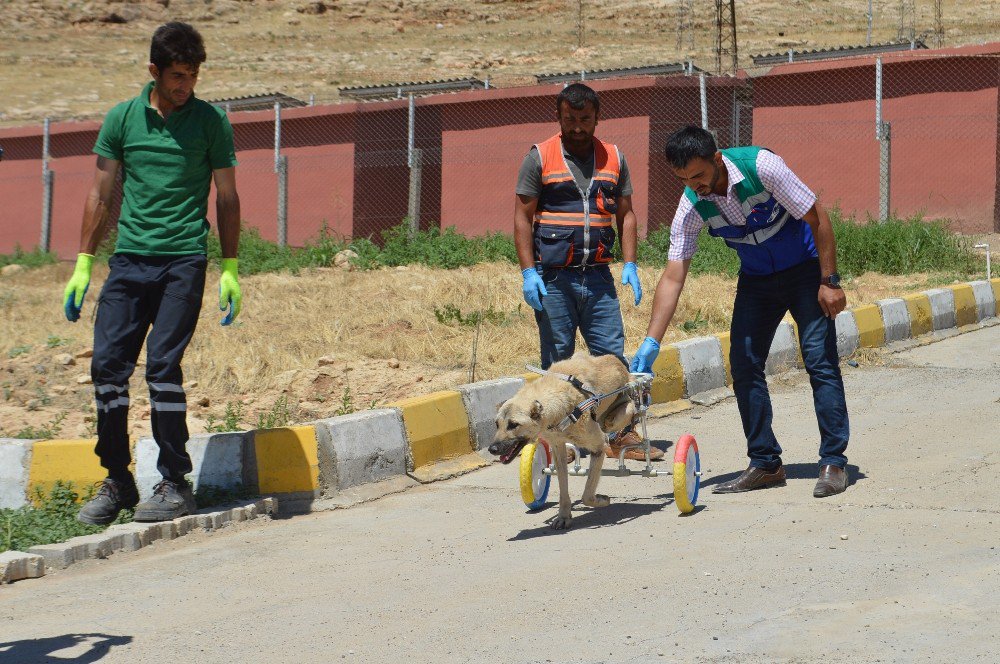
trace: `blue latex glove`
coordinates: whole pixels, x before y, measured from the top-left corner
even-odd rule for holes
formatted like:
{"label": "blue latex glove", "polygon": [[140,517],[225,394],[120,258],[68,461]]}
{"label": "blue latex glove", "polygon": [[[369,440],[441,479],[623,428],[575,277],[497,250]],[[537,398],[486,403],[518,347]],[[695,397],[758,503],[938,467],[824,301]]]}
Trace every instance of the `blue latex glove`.
{"label": "blue latex glove", "polygon": [[646,337],[640,346],[634,357],[630,366],[630,372],[635,373],[644,373],[653,374],[652,368],[660,349],[660,345],[656,340],[651,337]]}
{"label": "blue latex glove", "polygon": [[642,288],[637,273],[637,265],[633,262],[626,262],[623,267],[621,284],[631,286],[634,296],[634,305],[638,306],[642,298]]}
{"label": "blue latex glove", "polygon": [[524,300],[533,308],[539,311],[544,310],[540,298],[547,295],[547,291],[541,278],[536,269],[532,267],[522,270],[522,275],[524,279],[522,288]]}

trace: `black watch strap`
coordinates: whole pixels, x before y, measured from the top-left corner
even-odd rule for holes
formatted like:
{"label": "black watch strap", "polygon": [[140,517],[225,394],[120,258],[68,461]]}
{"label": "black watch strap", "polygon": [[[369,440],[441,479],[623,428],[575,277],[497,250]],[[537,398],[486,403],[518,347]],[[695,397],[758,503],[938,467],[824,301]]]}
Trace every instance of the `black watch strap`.
{"label": "black watch strap", "polygon": [[821,284],[835,288],[841,288],[840,277],[838,273],[834,272],[827,276],[821,278]]}

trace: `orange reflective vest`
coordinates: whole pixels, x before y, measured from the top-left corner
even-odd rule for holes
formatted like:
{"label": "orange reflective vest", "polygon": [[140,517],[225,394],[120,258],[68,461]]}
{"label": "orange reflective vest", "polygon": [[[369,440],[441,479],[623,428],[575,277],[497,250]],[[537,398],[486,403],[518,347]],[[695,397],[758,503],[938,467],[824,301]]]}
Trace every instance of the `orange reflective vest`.
{"label": "orange reflective vest", "polygon": [[617,146],[594,139],[594,168],[593,175],[586,190],[579,187],[564,158],[561,136],[557,135],[535,146],[540,157],[542,190],[537,205],[533,224],[536,261],[544,267],[565,267],[611,263],[615,238],[614,222],[619,192],[620,156]]}

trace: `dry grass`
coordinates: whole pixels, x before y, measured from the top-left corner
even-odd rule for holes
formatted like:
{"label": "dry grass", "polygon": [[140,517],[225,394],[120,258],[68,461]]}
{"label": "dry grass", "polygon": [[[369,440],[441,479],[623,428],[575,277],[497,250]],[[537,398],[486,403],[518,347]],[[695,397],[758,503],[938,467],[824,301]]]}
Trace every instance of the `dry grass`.
{"label": "dry grass", "polygon": [[[338,99],[337,86],[489,75],[494,85],[530,84],[534,74],[677,62],[693,57],[699,67],[711,68],[714,62],[715,15],[713,2],[694,2],[687,36],[678,43],[679,4],[645,0],[588,0],[584,3],[531,0],[342,0],[324,3],[333,9],[317,16],[297,12],[306,0],[172,0],[166,9],[153,2],[105,2],[69,3],[52,0],[0,0],[0,87],[6,94],[0,125],[40,122],[42,118],[100,117],[116,102],[135,94],[144,78],[150,37],[156,26],[170,19],[195,23],[206,39],[209,60],[202,69],[201,93],[208,99],[260,94],[277,90],[304,99],[314,93],[320,102]],[[864,44],[866,34],[865,3],[854,0],[811,0],[790,6],[777,0],[742,0],[737,6],[739,49],[744,67],[752,54]],[[945,46],[995,39],[998,16],[996,3],[951,0],[944,5]],[[883,0],[875,4],[874,43],[897,39],[900,2]],[[919,34],[933,29],[932,2],[918,2],[913,25]],[[128,24],[72,22],[104,15],[112,11],[130,16]],[[577,7],[584,9],[583,48],[577,48]]]}
{"label": "dry grass", "polygon": [[[507,264],[486,264],[448,271],[415,266],[366,272],[347,272],[331,269],[243,277],[244,310],[237,325],[222,329],[214,296],[205,298],[196,335],[184,360],[185,378],[199,383],[189,391],[191,431],[203,431],[209,415],[221,420],[227,402],[243,404],[243,425],[250,426],[284,394],[295,421],[305,421],[350,409],[370,407],[468,382],[475,328],[439,322],[434,311],[453,304],[466,316],[478,310],[493,311],[502,322],[483,323],[478,344],[476,380],[521,374],[525,363],[537,361],[537,332],[531,311],[521,300],[519,271]],[[0,431],[13,432],[28,424],[40,426],[52,421],[57,413],[67,412],[63,435],[92,435],[92,424],[83,421],[92,409],[91,387],[77,384],[76,377],[88,373],[87,359],[73,367],[55,366],[55,354],[80,352],[91,345],[95,299],[107,272],[106,266],[97,266],[82,320],[75,325],[65,321],[60,306],[62,289],[72,267],[63,264],[23,272],[0,280],[0,383],[7,398],[0,402]],[[717,275],[690,278],[666,342],[725,331],[731,316],[734,282]],[[850,305],[858,305],[939,285],[944,277],[933,274],[892,277],[867,273],[846,285]],[[633,307],[629,288],[619,286],[629,354],[644,336],[659,270],[645,266],[639,270],[646,294],[640,307]],[[132,382],[135,419],[133,435],[148,434],[141,361]],[[210,274],[206,293],[215,294],[218,274]]]}

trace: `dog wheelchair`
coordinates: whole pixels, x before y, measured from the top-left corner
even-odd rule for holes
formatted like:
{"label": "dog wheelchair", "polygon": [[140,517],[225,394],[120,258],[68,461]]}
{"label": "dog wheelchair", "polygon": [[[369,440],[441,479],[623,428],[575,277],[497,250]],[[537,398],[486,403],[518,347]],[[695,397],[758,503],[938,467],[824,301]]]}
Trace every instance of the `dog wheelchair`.
{"label": "dog wheelchair", "polygon": [[[593,394],[579,404],[557,427],[564,430],[585,415],[589,415],[604,399],[630,399],[635,406],[636,418],[641,436],[641,444],[623,446],[618,453],[618,467],[602,469],[601,475],[621,477],[640,475],[646,477],[673,476],[674,502],[682,514],[694,512],[697,501],[701,475],[699,451],[694,435],[686,434],[680,437],[676,444],[672,471],[653,468],[650,457],[650,443],[646,428],[647,411],[651,404],[652,374],[630,373],[631,379],[625,386],[606,394]],[[545,504],[552,476],[557,473],[549,444],[539,437],[536,441],[526,444],[521,451],[519,476],[522,500],[529,509],[539,509]],[[581,452],[575,445],[567,442],[566,447],[574,452],[573,465],[567,470],[570,476],[587,476],[589,470],[581,467]],[[625,465],[625,453],[632,449],[641,449],[645,454],[645,468],[631,469]],[[528,370],[539,374],[550,373],[529,365]],[[612,441],[619,433],[608,435]],[[571,375],[561,378],[572,379]]]}

